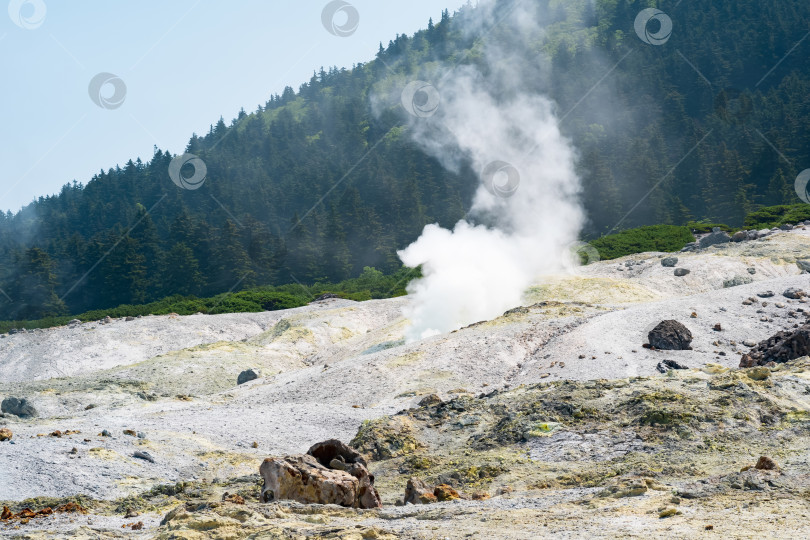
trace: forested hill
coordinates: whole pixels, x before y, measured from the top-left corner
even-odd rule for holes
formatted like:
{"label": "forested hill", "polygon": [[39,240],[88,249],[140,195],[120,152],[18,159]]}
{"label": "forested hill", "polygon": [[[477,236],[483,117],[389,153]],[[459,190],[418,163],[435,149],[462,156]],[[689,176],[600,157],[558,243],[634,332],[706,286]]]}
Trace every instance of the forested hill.
{"label": "forested hill", "polygon": [[[579,148],[584,203],[590,220],[585,234],[588,239],[618,229],[656,223],[678,224],[699,218],[739,225],[745,213],[763,205],[800,202],[792,187],[797,173],[810,166],[810,72],[808,68],[810,5],[806,0],[672,0],[534,0],[525,3],[548,28],[529,37],[508,26],[514,1],[499,1],[491,12],[470,5],[411,36],[401,35],[379,50],[376,60],[349,69],[322,69],[296,91],[290,87],[251,113],[242,112],[228,124],[221,120],[205,135],[191,137],[186,151],[200,157],[208,167],[205,183],[197,190],[179,189],[168,176],[173,155],[159,148],[147,162],[136,160],[100,173],[87,182],[66,184],[58,195],[41,198],[17,214],[0,215],[0,319],[17,319],[151,301],[170,294],[207,295],[254,285],[341,279],[358,275],[366,265],[390,272],[400,265],[395,252],[412,242],[428,222],[451,227],[467,210],[478,181],[472,171],[449,172],[409,140],[407,114],[391,100],[382,99],[416,79],[427,79],[444,62],[453,66],[478,63],[485,41],[527,50],[526,63],[548,62],[547,73],[529,90],[549,95],[558,104],[563,130]],[[654,4],[673,20],[672,36],[662,45],[644,44],[633,29],[637,13]]]}

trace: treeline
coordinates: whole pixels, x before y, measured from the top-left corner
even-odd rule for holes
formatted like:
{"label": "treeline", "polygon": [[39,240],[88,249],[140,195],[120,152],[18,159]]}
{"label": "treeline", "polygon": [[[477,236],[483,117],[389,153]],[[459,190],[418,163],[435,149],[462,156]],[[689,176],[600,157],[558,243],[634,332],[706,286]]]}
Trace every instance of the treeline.
{"label": "treeline", "polygon": [[[517,32],[509,23],[514,1],[501,0],[490,13],[469,5],[411,36],[400,35],[379,50],[376,60],[347,69],[321,69],[296,91],[290,87],[250,113],[243,111],[228,125],[221,119],[203,136],[192,135],[186,150],[204,160],[209,171],[203,187],[193,191],[177,188],[168,175],[172,155],[157,147],[152,158],[98,173],[87,184],[67,183],[58,195],[42,197],[17,214],[0,214],[0,320],[30,319],[154,302],[171,295],[203,297],[268,285],[343,281],[360,275],[368,265],[390,275],[400,267],[396,252],[414,240],[428,222],[449,227],[465,215],[478,183],[469,167],[451,173],[409,141],[406,114],[386,97],[415,78],[426,77],[442,60],[451,65],[478,64],[485,41],[522,54],[527,71],[542,64],[523,91],[548,94],[558,103],[563,130],[579,148],[584,203],[589,217],[586,240],[627,228],[653,224],[681,225],[701,219],[741,226],[746,215],[761,206],[799,203],[793,189],[794,176],[810,162],[807,129],[810,124],[810,72],[805,68],[810,39],[791,50],[805,34],[810,4],[800,0],[695,0],[689,3],[630,0],[540,0],[527,3],[546,31]],[[637,38],[632,25],[640,9],[656,4],[673,19],[673,37],[663,46],[649,46]]]}

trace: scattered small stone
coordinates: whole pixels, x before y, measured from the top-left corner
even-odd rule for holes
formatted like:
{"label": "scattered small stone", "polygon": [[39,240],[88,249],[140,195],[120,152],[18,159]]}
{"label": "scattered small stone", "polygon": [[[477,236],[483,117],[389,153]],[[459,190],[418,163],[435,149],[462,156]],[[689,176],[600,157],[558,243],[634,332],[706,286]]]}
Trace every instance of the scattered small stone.
{"label": "scattered small stone", "polygon": [[126,435],[137,437],[137,435],[136,431],[130,429],[126,429],[122,432]]}
{"label": "scattered small stone", "polygon": [[785,304],[780,302],[777,302],[773,305],[778,308],[784,308],[785,306]]}
{"label": "scattered small stone", "polygon": [[133,455],[134,458],[145,460],[151,463],[155,463],[155,459],[148,452],[144,451],[136,451]]}
{"label": "scattered small stone", "polygon": [[682,277],[688,275],[690,272],[690,270],[682,268],[676,268],[674,271],[674,275],[677,277]]}
{"label": "scattered small stone", "polygon": [[126,513],[124,517],[127,519],[133,518],[139,516],[139,512],[138,512],[131,508],[128,508]]}
{"label": "scattered small stone", "polygon": [[787,290],[783,292],[783,296],[790,299],[794,299],[798,300],[805,296],[808,296],[806,292],[800,289],[791,287],[787,289]]}
{"label": "scattered small stone", "polygon": [[756,273],[756,268],[752,267],[748,267],[747,270],[748,273],[752,275],[755,275]]}
{"label": "scattered small stone", "polygon": [[761,298],[769,298],[774,296],[776,294],[772,291],[768,289],[767,291],[759,293],[757,293],[757,296]]}
{"label": "scattered small stone", "polygon": [[676,266],[678,262],[678,258],[676,257],[667,257],[661,260],[661,265],[665,267],[674,267]]}
{"label": "scattered small stone", "polygon": [[675,507],[670,506],[665,508],[659,512],[659,518],[663,519],[669,517],[680,514],[682,513]]}
{"label": "scattered small stone", "polygon": [[95,404],[90,404],[86,406],[84,410],[90,410],[97,407],[97,405]]}
{"label": "scattered small stone", "polygon": [[257,441],[254,441],[251,445],[251,447],[255,449],[259,446]]}
{"label": "scattered small stone", "polygon": [[710,531],[714,529],[714,526],[710,524],[706,525],[705,524],[704,530]]}
{"label": "scattered small stone", "polygon": [[223,495],[222,500],[225,502],[229,502],[235,504],[244,505],[245,503],[244,498],[237,494],[230,494],[226,491]]}
{"label": "scattered small stone", "polygon": [[690,318],[697,318],[698,316],[696,312],[692,312],[690,316]]}
{"label": "scattered small stone", "polygon": [[107,437],[111,437],[112,435],[108,430],[104,429],[100,434],[100,436]]}
{"label": "scattered small stone", "polygon": [[73,447],[69,453],[73,455],[78,454],[78,449],[75,447]]}
{"label": "scattered small stone", "polygon": [[762,470],[778,470],[779,468],[774,460],[766,456],[760,456],[755,466],[755,469]]}
{"label": "scattered small stone", "polygon": [[722,327],[720,323],[716,323],[713,327],[713,330],[716,331],[722,331]]}
{"label": "scattered small stone", "polygon": [[13,434],[11,430],[7,428],[0,428],[0,442],[5,442],[3,441],[11,440],[13,436]]}
{"label": "scattered small stone", "polygon": [[752,278],[748,276],[738,276],[740,275],[732,277],[731,279],[724,280],[723,285],[724,288],[729,288],[742,285],[749,284],[753,282]]}
{"label": "scattered small stone", "polygon": [[146,437],[145,433],[143,432],[137,432],[136,436],[140,439],[145,439]]}

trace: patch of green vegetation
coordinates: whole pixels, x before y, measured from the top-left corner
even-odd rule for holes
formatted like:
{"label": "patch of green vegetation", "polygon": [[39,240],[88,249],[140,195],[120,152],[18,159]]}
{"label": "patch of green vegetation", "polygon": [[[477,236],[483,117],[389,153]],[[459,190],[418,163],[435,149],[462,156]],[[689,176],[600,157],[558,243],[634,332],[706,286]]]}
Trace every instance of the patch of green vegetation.
{"label": "patch of green vegetation", "polygon": [[72,318],[85,322],[102,320],[107,317],[116,318],[174,314],[184,316],[198,313],[213,314],[273,311],[303,306],[324,294],[334,294],[341,298],[357,301],[395,297],[405,295],[407,283],[421,276],[420,269],[403,268],[392,274],[386,275],[372,267],[366,267],[359,277],[337,283],[319,282],[308,287],[298,284],[262,287],[205,298],[177,295],[168,297],[156,302],[140,305],[123,305],[109,309],[89,311],[75,316],[50,317],[32,321],[0,321],[0,333],[5,333],[13,329],[40,329],[66,325]]}
{"label": "patch of green vegetation", "polygon": [[598,251],[601,260],[610,260],[628,255],[651,251],[666,252],[672,252],[679,251],[688,243],[696,241],[690,229],[685,226],[663,225],[655,225],[630,229],[594,240],[589,243]]}
{"label": "patch of green vegetation", "polygon": [[796,204],[792,205],[780,205],[762,208],[746,216],[744,223],[746,228],[753,229],[757,229],[777,227],[784,224],[793,224],[810,219],[810,205],[806,204]]}

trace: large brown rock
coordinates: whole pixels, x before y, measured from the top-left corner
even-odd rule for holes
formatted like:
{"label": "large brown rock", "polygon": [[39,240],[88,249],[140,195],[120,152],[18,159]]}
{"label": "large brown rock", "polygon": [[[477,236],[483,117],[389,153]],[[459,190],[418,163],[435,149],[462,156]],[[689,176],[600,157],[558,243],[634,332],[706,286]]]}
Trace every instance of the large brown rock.
{"label": "large brown rock", "polygon": [[380,497],[373,485],[374,477],[368,472],[365,461],[359,453],[337,440],[330,440],[313,446],[307,454],[265,459],[260,468],[260,474],[264,481],[262,492],[262,501],[269,502],[280,500],[292,500],[306,504],[335,504],[346,507],[361,508],[376,508],[381,506]]}
{"label": "large brown rock", "polygon": [[677,321],[673,320],[664,320],[657,325],[653,330],[648,333],[648,343],[652,348],[664,350],[687,350],[691,349],[690,344],[692,340],[692,334],[684,325]]}
{"label": "large brown rock", "polygon": [[781,331],[762,341],[741,357],[739,367],[744,368],[766,365],[771,362],[782,363],[805,356],[810,355],[810,322],[794,330]]}

